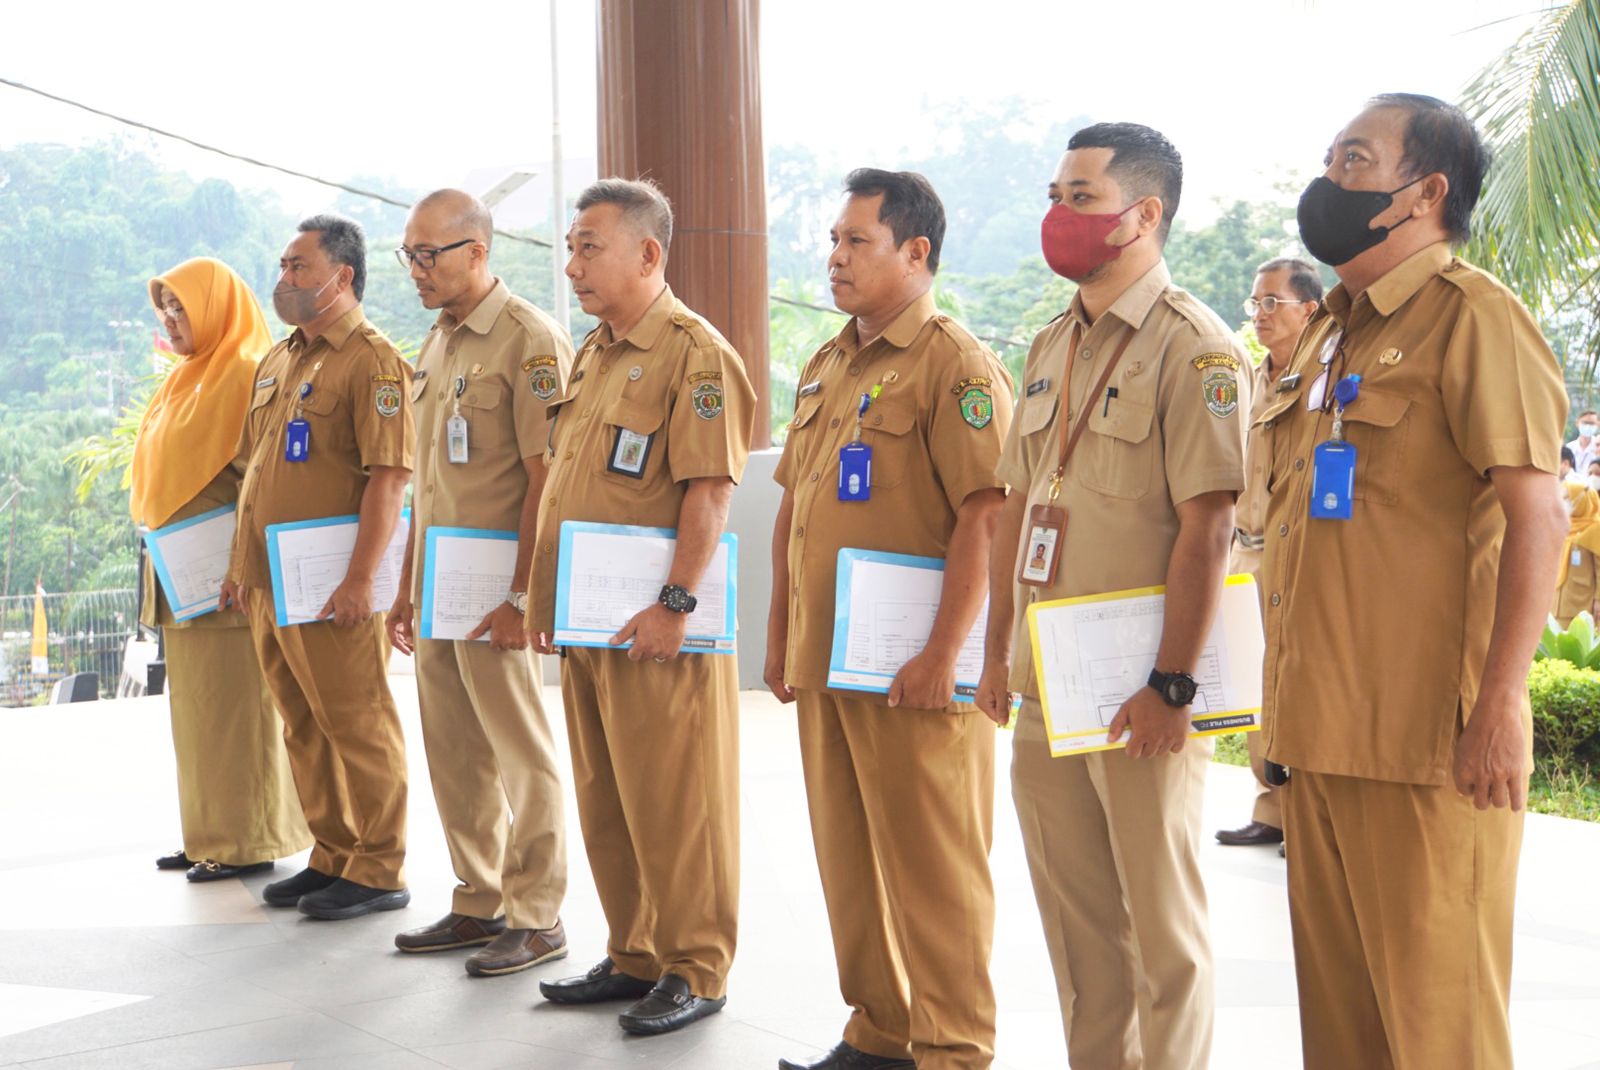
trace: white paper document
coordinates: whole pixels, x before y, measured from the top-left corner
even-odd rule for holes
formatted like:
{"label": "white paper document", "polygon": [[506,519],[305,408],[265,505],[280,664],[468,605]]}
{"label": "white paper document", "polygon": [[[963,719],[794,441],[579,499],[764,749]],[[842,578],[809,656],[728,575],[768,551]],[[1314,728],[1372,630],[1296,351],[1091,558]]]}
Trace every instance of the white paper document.
{"label": "white paper document", "polygon": [[[347,573],[357,535],[359,517],[353,515],[266,526],[266,535],[277,623],[281,627],[313,622]],[[394,601],[401,573],[410,520],[408,509],[402,513],[374,576],[372,602],[373,612],[386,612]]]}
{"label": "white paper document", "polygon": [[[673,530],[567,521],[562,524],[559,550],[554,641],[556,645],[609,646],[609,638],[640,611],[657,602],[662,587],[666,582],[677,546]],[[737,539],[724,533],[698,586],[692,592],[698,603],[689,615],[683,652],[734,653],[736,600]]]}
{"label": "white paper document", "polygon": [[152,564],[175,620],[188,620],[216,610],[222,583],[226,577],[236,525],[236,507],[229,505],[149,532],[145,537]]}
{"label": "white paper document", "polygon": [[[1164,589],[1157,587],[1032,604],[1027,610],[1036,676],[1053,756],[1120,748],[1127,742],[1107,744],[1107,731],[1120,706],[1146,683],[1157,659],[1164,617]],[[1229,576],[1222,600],[1194,673],[1198,689],[1192,708],[1192,735],[1214,735],[1259,729],[1264,641],[1257,587],[1249,575]]]}
{"label": "white paper document", "polygon": [[[426,639],[465,640],[491,610],[506,601],[514,576],[518,545],[516,532],[478,529],[429,527],[424,546],[424,566],[419,636]],[[486,631],[477,641],[488,642],[490,637]]]}
{"label": "white paper document", "polygon": [[[942,598],[943,559],[846,548],[839,550],[835,597],[835,624],[828,679],[828,687],[886,693],[901,667],[925,648]],[[988,605],[986,600],[957,657],[954,701],[972,702],[981,673]]]}

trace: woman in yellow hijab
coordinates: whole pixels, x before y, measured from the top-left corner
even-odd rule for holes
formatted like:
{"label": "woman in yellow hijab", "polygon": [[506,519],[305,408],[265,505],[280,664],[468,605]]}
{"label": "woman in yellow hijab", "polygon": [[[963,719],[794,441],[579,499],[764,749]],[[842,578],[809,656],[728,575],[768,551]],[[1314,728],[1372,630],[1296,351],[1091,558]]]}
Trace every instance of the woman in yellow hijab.
{"label": "woman in yellow hijab", "polygon": [[1586,485],[1563,483],[1561,487],[1570,508],[1570,527],[1563,549],[1552,613],[1564,629],[1581,612],[1596,613],[1596,597],[1600,592],[1600,562],[1596,559],[1600,551],[1600,496]]}
{"label": "woman in yellow hijab", "polygon": [[[189,881],[208,881],[272,868],[275,859],[299,853],[312,843],[290,774],[279,720],[261,676],[245,616],[216,612],[177,622],[149,563],[145,566],[142,623],[163,628],[184,848],[157,860],[160,869],[186,869]],[[150,297],[178,360],[152,400],[140,427],[131,468],[130,509],[136,522],[155,529],[237,502],[241,476],[232,466],[258,363],[272,341],[255,296],[237,274],[219,260],[198,257],[149,282]]]}

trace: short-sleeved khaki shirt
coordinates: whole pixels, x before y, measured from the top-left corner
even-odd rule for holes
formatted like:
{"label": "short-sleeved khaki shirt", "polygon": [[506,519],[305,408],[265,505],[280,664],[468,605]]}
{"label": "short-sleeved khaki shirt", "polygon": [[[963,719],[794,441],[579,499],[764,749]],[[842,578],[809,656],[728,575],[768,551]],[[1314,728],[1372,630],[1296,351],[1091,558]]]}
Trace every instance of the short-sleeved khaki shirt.
{"label": "short-sleeved khaki shirt", "polygon": [[[1256,577],[1259,585],[1262,550],[1261,540],[1266,518],[1267,496],[1266,485],[1266,445],[1259,433],[1252,430],[1247,432],[1246,455],[1246,484],[1236,501],[1235,538],[1230,557],[1229,574],[1249,574]],[[1254,420],[1271,400],[1274,386],[1265,358],[1252,375],[1250,420]]]}
{"label": "short-sleeved khaki shirt", "polygon": [[638,323],[620,340],[602,323],[580,346],[564,394],[551,403],[547,480],[538,520],[539,539],[530,573],[528,627],[545,633],[553,630],[560,525],[567,520],[669,528],[676,528],[689,479],[743,476],[754,419],[755,395],[741,358],[719,333],[665,288]]}
{"label": "short-sleeved khaki shirt", "polygon": [[[416,440],[410,400],[411,371],[391,342],[366,319],[359,304],[308,345],[300,328],[272,348],[261,362],[241,439],[240,458],[246,465],[240,496],[239,521],[232,552],[230,578],[251,588],[271,586],[264,531],[271,524],[358,513],[371,466],[412,469]],[[309,423],[309,453],[305,461],[286,460],[287,424],[299,414]]]}
{"label": "short-sleeved khaki shirt", "polygon": [[[854,318],[812,357],[801,374],[795,414],[775,478],[795,496],[788,555],[791,585],[786,680],[792,687],[825,688],[834,627],[836,564],[840,548],[868,549],[945,558],[960,506],[972,492],[1005,486],[994,474],[1013,409],[1011,378],[993,353],[953,320],[938,313],[930,294],[913,303],[871,343],[860,347]],[[839,501],[839,450],[855,436],[859,399],[876,385],[882,388],[861,421],[861,441],[872,449],[870,498],[866,501]]]}
{"label": "short-sleeved khaki shirt", "polygon": [[[1087,427],[1068,464],[1057,505],[1066,510],[1067,522],[1056,581],[1050,588],[1015,584],[1016,618],[1011,689],[1038,696],[1025,610],[1033,602],[1163,584],[1179,526],[1176,505],[1205,493],[1243,490],[1246,414],[1250,407],[1248,357],[1238,337],[1204,304],[1174,285],[1163,261],[1134,283],[1090,326],[1079,298],[1036,336],[1025,365],[1021,400],[998,470],[999,477],[1027,496],[1028,509],[1048,501],[1050,476],[1058,464],[1063,420],[1076,421],[1086,405],[1092,406]],[[1087,398],[1126,333],[1135,332],[1106,390]]]}
{"label": "short-sleeved khaki shirt", "polygon": [[[1264,720],[1271,760],[1314,772],[1424,785],[1447,784],[1457,730],[1475,703],[1491,632],[1504,517],[1486,473],[1498,465],[1556,472],[1568,403],[1558,363],[1526,308],[1493,277],[1453,257],[1445,242],[1412,255],[1354,300],[1338,285],[1308,323],[1280,389],[1254,422],[1267,444],[1269,499],[1263,581],[1267,600]],[[1352,519],[1344,521],[1308,517],[1315,448],[1330,437],[1332,415],[1307,406],[1326,353],[1336,376],[1361,374],[1360,396],[1344,413],[1344,437],[1357,450]]]}
{"label": "short-sleeved khaki shirt", "polygon": [[[573,348],[565,332],[551,317],[512,293],[497,279],[493,289],[463,321],[442,312],[423,344],[411,388],[417,423],[417,461],[412,506],[415,535],[412,567],[413,599],[420,598],[426,530],[437,525],[517,532],[529,484],[524,459],[542,457],[549,440],[546,406],[563,392],[572,367]],[[450,461],[446,426],[459,409],[467,428],[467,459],[463,464]]]}

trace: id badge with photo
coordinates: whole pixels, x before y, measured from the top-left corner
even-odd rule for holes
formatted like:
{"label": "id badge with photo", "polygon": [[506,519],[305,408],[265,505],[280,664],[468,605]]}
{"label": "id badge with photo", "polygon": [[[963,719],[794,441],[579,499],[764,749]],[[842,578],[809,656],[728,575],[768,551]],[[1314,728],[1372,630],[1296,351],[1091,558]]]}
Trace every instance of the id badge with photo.
{"label": "id badge with photo", "polygon": [[446,424],[447,438],[447,454],[449,462],[455,464],[467,463],[469,457],[468,436],[468,423],[461,415],[455,414],[448,419]]}
{"label": "id badge with photo", "polygon": [[1056,506],[1037,504],[1030,511],[1026,528],[1027,537],[1021,549],[1018,582],[1029,585],[1047,587],[1054,583],[1058,571],[1067,518],[1065,510]]}
{"label": "id badge with photo", "polygon": [[617,438],[607,469],[638,479],[642,478],[652,442],[653,436],[638,433],[619,426],[617,430]]}

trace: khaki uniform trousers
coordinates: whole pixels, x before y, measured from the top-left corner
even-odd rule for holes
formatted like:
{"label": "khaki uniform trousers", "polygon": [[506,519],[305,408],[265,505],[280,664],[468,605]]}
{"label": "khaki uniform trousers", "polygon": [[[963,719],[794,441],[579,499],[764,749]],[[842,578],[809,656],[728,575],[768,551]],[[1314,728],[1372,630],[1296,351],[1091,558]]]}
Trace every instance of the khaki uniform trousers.
{"label": "khaki uniform trousers", "polygon": [[530,650],[496,651],[485,642],[422,639],[415,644],[416,676],[424,740],[435,799],[458,881],[451,910],[472,917],[492,919],[504,912],[509,928],[548,929],[556,925],[567,884],[562,787],[556,765],[554,740],[542,704],[536,655]]}
{"label": "khaki uniform trousers", "polygon": [[284,722],[286,750],[306,819],[316,841],[308,864],[315,870],[370,887],[393,890],[404,887],[407,768],[402,730],[387,679],[387,643],[382,612],[349,629],[328,621],[278,628],[270,591],[251,588],[247,597],[253,638],[262,671]]}
{"label": "khaki uniform trousers", "polygon": [[739,880],[737,662],[731,654],[681,654],[665,662],[631,661],[623,650],[567,647],[560,669],[581,827],[594,880],[609,927],[608,953],[619,970],[633,977],[654,980],[669,972],[683,978],[696,996],[723,997],[736,942]]}
{"label": "khaki uniform trousers", "polygon": [[1285,791],[1290,846],[1288,874],[1305,1070],[1509,1070],[1513,1065],[1508,1016],[1514,900],[1524,816],[1504,808],[1480,812],[1452,786],[1421,786],[1296,771]]}
{"label": "khaki uniform trousers", "polygon": [[1209,1063],[1215,1000],[1205,892],[1197,857],[1204,783],[1213,748],[1207,740],[1190,740],[1181,754],[1135,761],[1120,750],[1051,758],[1039,701],[1025,696],[1017,725],[1012,770],[1013,795],[1057,985],[1071,1066],[1083,1070],[1203,1070]]}
{"label": "khaki uniform trousers", "polygon": [[989,974],[996,906],[988,858],[993,839],[994,726],[970,705],[956,705],[945,711],[891,709],[880,698],[806,689],[797,691],[799,734],[814,841],[831,926],[842,996],[853,1009],[843,1039],[871,1055],[914,1059],[920,1070],[978,1070],[992,1065],[997,1005]]}
{"label": "khaki uniform trousers", "polygon": [[168,627],[164,633],[184,854],[196,861],[207,859],[231,865],[246,865],[291,856],[313,844],[293,784],[283,742],[283,727],[261,676],[249,630],[243,627],[209,628]]}

